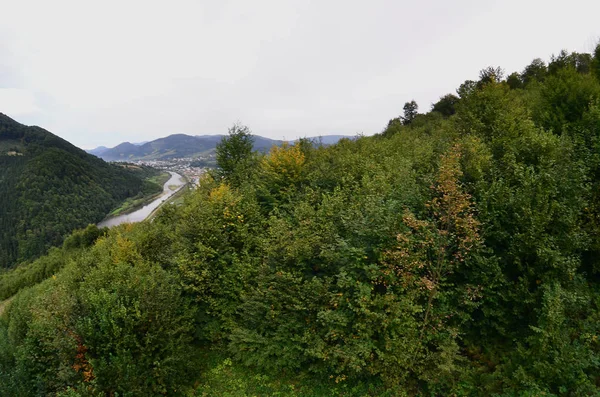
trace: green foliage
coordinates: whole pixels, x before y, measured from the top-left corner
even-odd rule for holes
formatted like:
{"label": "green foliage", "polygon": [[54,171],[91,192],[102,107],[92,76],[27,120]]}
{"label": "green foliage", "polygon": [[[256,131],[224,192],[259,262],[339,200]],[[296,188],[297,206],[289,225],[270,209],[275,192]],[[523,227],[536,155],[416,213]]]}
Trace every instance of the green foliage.
{"label": "green foliage", "polygon": [[452,94],[448,94],[440,98],[438,102],[432,105],[432,112],[437,112],[441,113],[444,117],[450,117],[456,113],[456,106],[460,98]]}
{"label": "green foliage", "polygon": [[282,396],[289,397],[312,396],[379,396],[384,397],[389,396],[406,395],[403,393],[396,393],[390,390],[386,390],[380,382],[374,381],[351,381],[321,374],[291,374],[280,371],[266,373],[246,367],[226,356],[211,351],[204,359],[205,365],[199,383],[194,392],[193,396],[225,396],[229,397],[262,396]]}
{"label": "green foliage", "polygon": [[525,68],[521,75],[521,79],[526,86],[534,82],[543,82],[548,72],[547,66],[544,61],[539,58],[537,58],[532,61],[532,63]]}
{"label": "green foliage", "polygon": [[548,72],[552,75],[563,69],[571,68],[582,74],[590,74],[592,63],[592,56],[589,54],[579,54],[574,52],[570,54],[566,51],[562,50],[557,57],[553,55],[550,63],[548,66]]}
{"label": "green foliage", "polygon": [[418,113],[418,107],[417,103],[413,100],[409,102],[406,102],[403,108],[402,124],[407,125],[409,124],[414,120]]}
{"label": "green foliage", "polygon": [[552,130],[555,134],[560,134],[579,122],[592,103],[600,97],[600,82],[590,75],[578,73],[575,68],[571,67],[557,70],[555,74],[547,78],[544,84],[538,87],[539,92],[534,92],[535,103],[533,107],[533,117],[537,124],[548,130]]}
{"label": "green foliage", "polygon": [[[208,176],[201,183],[196,194],[188,200],[177,216],[175,233],[176,261],[173,265],[177,273],[182,280],[185,290],[195,298],[199,306],[199,320],[205,330],[201,338],[217,341],[223,337],[223,333],[230,325],[232,315],[238,307],[241,292],[248,282],[248,277],[255,271],[250,253],[256,250],[256,236],[260,227],[260,216],[255,202],[242,196],[234,189],[225,184],[218,185]],[[166,215],[162,219],[167,222]]]}
{"label": "green foliage", "polygon": [[66,238],[62,246],[67,250],[79,248],[84,248],[92,246],[99,237],[107,233],[107,228],[99,229],[96,225],[90,224],[85,229],[79,230],[75,230],[70,236]]}
{"label": "green foliage", "polygon": [[23,264],[12,269],[0,273],[0,300],[9,298],[22,289],[39,283],[55,274],[66,265],[70,257],[67,253],[56,248],[51,248],[46,256],[41,257],[29,264]]}
{"label": "green foliage", "polygon": [[506,81],[510,88],[513,89],[520,89],[524,87],[523,81],[521,79],[520,73],[514,72],[507,77]]}
{"label": "green foliage", "polygon": [[481,70],[479,74],[480,79],[477,84],[479,88],[486,84],[493,83],[497,83],[502,80],[504,75],[504,71],[499,67],[491,67],[491,66]]}
{"label": "green foliage", "polygon": [[2,326],[9,344],[1,346],[0,357],[11,362],[11,366],[0,366],[0,375],[14,382],[0,386],[0,392],[5,395],[20,387],[34,395],[55,393],[73,388],[87,394],[153,395],[171,393],[187,384],[181,378],[190,369],[191,359],[192,322],[194,311],[188,299],[184,298],[175,277],[156,265],[146,263],[132,252],[131,241],[116,232],[104,239],[92,250],[79,258],[59,274],[34,287],[20,292],[9,305]]}
{"label": "green foliage", "polygon": [[[262,156],[251,155],[252,140],[246,127],[235,126],[222,144],[221,170],[205,176],[180,206],[167,206],[149,223],[117,227],[106,234],[91,227],[67,237],[62,248],[24,268],[0,275],[0,292],[20,290],[0,317],[0,393],[11,395],[41,394],[230,395],[495,395],[500,396],[533,395],[597,395],[600,376],[600,90],[591,56],[562,52],[547,65],[539,59],[503,82],[500,68],[483,69],[479,81],[466,81],[455,96],[444,96],[428,114],[412,116],[409,127],[394,119],[380,135],[340,141],[329,147],[304,141],[279,147]],[[24,288],[48,276],[56,276],[30,288]]]}
{"label": "green foliage", "polygon": [[0,262],[0,268],[6,268],[35,258],[46,252],[50,247],[61,245],[64,238],[75,229],[99,222],[120,202],[128,197],[160,191],[160,186],[145,183],[143,178],[157,171],[137,166],[108,164],[48,132],[37,127],[25,127],[0,113],[0,146],[18,146],[21,156],[10,156],[5,151],[0,152],[0,209]]}
{"label": "green foliage", "polygon": [[194,314],[189,305],[181,296],[181,292],[173,277],[157,266],[141,263],[132,265],[120,262],[113,265],[101,265],[87,274],[79,286],[79,312],[74,326],[86,348],[86,358],[95,381],[95,389],[107,393],[118,392],[123,395],[162,394],[178,388],[190,362],[191,320]]}
{"label": "green foliage", "polygon": [[596,77],[599,81],[600,79],[600,41],[596,46],[595,50],[594,51],[592,65],[592,72]]}
{"label": "green foliage", "polygon": [[236,124],[229,130],[229,135],[222,138],[220,142],[216,147],[216,160],[218,169],[216,174],[220,177],[228,179],[229,183],[237,185],[244,179],[252,160],[253,137],[248,127]]}
{"label": "green foliage", "polygon": [[56,279],[50,279],[34,288],[25,290],[12,301],[7,311],[5,325],[7,341],[12,346],[10,350],[1,352],[0,356],[9,357],[13,363],[12,367],[3,369],[3,375],[13,379],[13,383],[0,385],[0,393],[8,395],[39,395],[48,394],[79,381],[78,373],[73,369],[71,357],[75,357],[77,353],[77,342],[70,319],[74,312],[76,303],[67,284],[60,284]]}
{"label": "green foliage", "polygon": [[81,249],[92,246],[99,237],[107,233],[108,228],[99,229],[94,225],[88,225],[85,229],[77,230],[65,239],[62,250],[53,247],[49,250],[47,255],[40,258],[30,263],[25,263],[13,268],[0,273],[0,300],[9,298],[22,289],[37,284],[59,272],[67,263],[79,254]]}

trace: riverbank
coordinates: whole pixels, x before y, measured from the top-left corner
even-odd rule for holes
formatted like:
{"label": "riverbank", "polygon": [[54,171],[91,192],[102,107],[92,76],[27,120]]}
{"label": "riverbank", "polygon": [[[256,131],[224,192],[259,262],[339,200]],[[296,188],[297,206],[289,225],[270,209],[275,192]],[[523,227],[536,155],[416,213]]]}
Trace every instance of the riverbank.
{"label": "riverbank", "polygon": [[146,219],[152,219],[164,205],[178,205],[182,203],[186,194],[190,192],[190,186],[189,181],[185,185],[177,189],[177,191],[171,196],[170,196],[168,200],[164,200]]}
{"label": "riverbank", "polygon": [[[161,191],[140,197],[132,197],[125,200],[121,205],[121,206],[115,209],[107,215],[106,219],[131,213],[136,211],[149,204],[164,194],[164,187]],[[172,176],[167,172],[163,172],[156,176],[149,178],[148,181],[163,187]]]}
{"label": "riverbank", "polygon": [[159,207],[168,199],[184,187],[187,183],[184,177],[174,172],[169,171],[170,177],[163,185],[163,192],[151,202],[135,211],[117,216],[107,218],[98,224],[99,227],[110,227],[125,223],[133,223],[142,221],[146,219]]}

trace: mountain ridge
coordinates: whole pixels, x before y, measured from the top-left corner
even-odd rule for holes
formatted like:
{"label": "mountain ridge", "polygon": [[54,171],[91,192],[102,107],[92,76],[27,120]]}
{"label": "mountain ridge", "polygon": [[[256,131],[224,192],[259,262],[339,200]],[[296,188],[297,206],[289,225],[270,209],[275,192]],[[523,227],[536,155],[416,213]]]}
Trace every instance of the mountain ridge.
{"label": "mountain ridge", "polygon": [[[190,135],[178,133],[173,134],[140,144],[136,144],[128,142],[123,142],[112,148],[107,148],[102,146],[86,151],[89,153],[97,156],[107,161],[155,160],[163,160],[186,157],[196,158],[206,156],[208,156],[213,153],[217,145],[226,134],[200,135]],[[280,146],[284,141],[254,135],[254,150],[265,152],[275,145]],[[354,138],[350,136],[340,135],[326,135],[319,137],[308,137],[311,141],[325,145],[333,144],[344,138]]]}

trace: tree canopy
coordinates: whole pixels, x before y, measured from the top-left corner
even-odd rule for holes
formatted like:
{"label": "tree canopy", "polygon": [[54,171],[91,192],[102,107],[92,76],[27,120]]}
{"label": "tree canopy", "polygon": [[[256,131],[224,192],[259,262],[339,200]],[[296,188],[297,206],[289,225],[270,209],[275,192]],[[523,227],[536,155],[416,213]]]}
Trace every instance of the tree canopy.
{"label": "tree canopy", "polygon": [[550,67],[540,60],[505,79],[497,70],[484,69],[479,81],[467,81],[437,110],[416,116],[408,125],[392,121],[380,135],[341,140],[330,147],[302,141],[273,148],[266,154],[252,154],[250,131],[237,125],[221,148],[224,156],[220,172],[205,175],[180,206],[167,206],[150,222],[116,227],[108,231],[80,230],[47,256],[0,276],[0,298],[12,297],[0,317],[0,395],[305,395],[462,396],[583,396],[599,394],[600,358],[600,81],[592,68],[578,67],[588,57],[565,53],[554,58]]}
{"label": "tree canopy", "polygon": [[0,113],[0,209],[0,268],[6,268],[39,256],[44,253],[52,246],[59,246],[65,237],[74,230],[100,221],[121,202],[127,198],[160,192],[162,187],[144,180],[149,176],[157,174],[157,170],[140,166],[131,167],[106,163],[102,160],[83,151],[49,132],[37,127],[26,127]]}
{"label": "tree canopy", "polygon": [[409,124],[414,120],[418,113],[418,104],[413,100],[409,102],[408,103],[407,101],[403,107],[403,113],[402,120],[404,125],[408,125]]}
{"label": "tree canopy", "polygon": [[239,178],[246,167],[249,167],[253,149],[253,138],[251,132],[248,127],[238,124],[234,124],[228,131],[229,135],[222,138],[220,142],[216,147],[217,174],[218,176],[231,179],[235,175]]}

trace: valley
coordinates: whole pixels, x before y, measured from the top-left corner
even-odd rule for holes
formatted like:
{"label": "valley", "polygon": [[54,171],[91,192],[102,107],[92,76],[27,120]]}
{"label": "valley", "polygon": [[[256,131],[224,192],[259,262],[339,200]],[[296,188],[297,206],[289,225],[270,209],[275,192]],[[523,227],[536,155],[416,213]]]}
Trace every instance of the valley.
{"label": "valley", "polygon": [[51,247],[61,245],[65,238],[75,229],[99,222],[109,213],[130,198],[141,199],[158,193],[163,189],[149,179],[161,173],[157,170],[143,165],[110,164],[78,148],[48,131],[38,127],[24,126],[0,112],[0,148],[7,148],[0,151],[0,235],[0,268],[8,268],[40,256]]}
{"label": "valley", "polygon": [[[430,3],[272,2],[267,6],[234,0],[225,2],[111,4],[6,2],[0,34],[0,104],[0,120],[0,396],[97,397],[177,396],[388,397],[475,397],[600,396],[600,42],[596,38],[600,5],[472,2],[468,4]],[[530,48],[560,50],[543,59]],[[572,51],[556,49],[557,43],[574,43]],[[337,133],[314,138],[300,138],[321,131]],[[501,60],[511,70],[486,65]]]}
{"label": "valley", "polygon": [[162,193],[161,193],[150,202],[145,204],[140,208],[136,208],[130,212],[117,215],[111,215],[106,219],[98,223],[98,227],[111,227],[126,223],[133,223],[140,222],[146,219],[163,204],[167,202],[169,198],[176,194],[178,191],[186,186],[187,182],[181,175],[174,172],[169,172],[170,177],[164,184]]}

